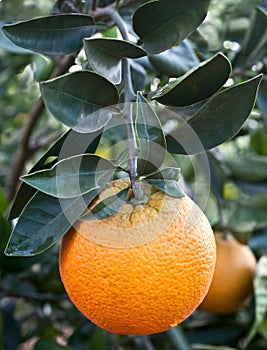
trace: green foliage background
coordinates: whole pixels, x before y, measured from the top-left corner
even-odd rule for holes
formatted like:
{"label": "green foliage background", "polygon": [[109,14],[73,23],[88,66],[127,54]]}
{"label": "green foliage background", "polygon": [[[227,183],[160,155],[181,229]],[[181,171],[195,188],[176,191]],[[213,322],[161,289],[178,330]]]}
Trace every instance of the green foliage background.
{"label": "green foliage background", "polygon": [[[164,86],[171,77],[179,77],[201,62],[210,58],[218,52],[222,52],[232,63],[232,72],[229,83],[242,83],[260,73],[264,75],[255,107],[239,132],[233,139],[208,152],[211,171],[211,191],[206,213],[215,229],[225,225],[243,242],[248,242],[260,262],[255,287],[255,297],[249,305],[232,315],[221,317],[197,311],[179,327],[164,333],[147,337],[117,336],[99,329],[82,316],[68,300],[59,277],[57,264],[58,248],[57,244],[41,255],[26,258],[5,256],[3,252],[11,231],[11,223],[6,219],[14,196],[14,190],[18,184],[18,161],[21,155],[23,129],[27,126],[40,97],[39,82],[47,80],[59,63],[58,59],[28,52],[12,45],[0,32],[0,222],[1,272],[0,291],[0,348],[5,350],[48,349],[146,349],[167,350],[171,349],[188,350],[267,349],[266,313],[267,303],[266,273],[267,231],[267,47],[267,1],[245,0],[213,0],[205,22],[177,47],[161,53],[135,59],[133,73],[135,89],[147,91],[153,85]],[[1,0],[0,5],[0,21],[4,23],[33,18],[51,13],[79,11],[85,4],[81,1],[31,1]],[[44,109],[31,133],[23,164],[23,173],[27,172],[53,143],[66,129]],[[196,178],[191,163],[187,156],[178,155],[177,160],[188,188],[195,189]],[[110,139],[102,139],[101,153],[117,141],[116,135]],[[86,65],[84,56],[80,55],[69,66]],[[185,108],[175,107],[185,118],[195,107]],[[130,6],[125,6],[121,11],[125,20],[129,20]],[[105,31],[105,37],[113,37],[116,32],[113,28]],[[201,165],[201,156],[197,155],[193,158]],[[101,1],[99,5],[107,5],[113,1]],[[214,83],[211,78],[209,88]],[[202,176],[205,183],[205,172]],[[89,1],[88,8],[93,4]]]}

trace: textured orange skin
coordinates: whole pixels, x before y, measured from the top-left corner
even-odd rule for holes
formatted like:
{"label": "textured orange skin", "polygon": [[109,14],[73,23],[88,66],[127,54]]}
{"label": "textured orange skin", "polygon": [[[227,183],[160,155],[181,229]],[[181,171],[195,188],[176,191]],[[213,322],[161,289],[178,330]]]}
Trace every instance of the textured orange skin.
{"label": "textured orange skin", "polygon": [[248,246],[240,243],[231,235],[226,239],[223,239],[224,234],[220,232],[216,232],[215,237],[217,248],[217,260],[213,280],[210,288],[199,309],[204,310],[223,315],[231,313],[237,310],[248,302],[252,296],[253,288],[253,280],[256,270],[256,259],[251,250]]}
{"label": "textured orange skin", "polygon": [[[103,246],[94,242],[81,234],[85,230],[98,230],[97,221],[84,221],[79,224],[79,232],[73,228],[64,236],[61,244],[59,264],[61,277],[66,290],[70,298],[77,308],[95,324],[111,332],[121,334],[144,335],[162,332],[177,325],[190,315],[202,301],[208,290],[213,276],[216,258],[216,248],[213,232],[207,219],[197,206],[187,197],[176,199],[167,196],[173,205],[180,203],[180,212],[166,231],[150,242],[138,246],[122,249]],[[193,206],[199,217],[196,225],[185,233],[183,225]],[[120,222],[122,214],[118,213],[111,217],[101,220]],[[161,192],[157,192],[158,197],[167,197]],[[127,225],[131,226],[131,220]]]}

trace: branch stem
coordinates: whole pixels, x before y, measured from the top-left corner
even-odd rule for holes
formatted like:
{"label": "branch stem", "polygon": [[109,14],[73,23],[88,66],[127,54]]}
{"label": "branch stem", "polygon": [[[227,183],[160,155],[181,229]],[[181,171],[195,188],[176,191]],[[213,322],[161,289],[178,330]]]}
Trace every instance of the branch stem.
{"label": "branch stem", "polygon": [[[129,60],[126,58],[122,58],[122,70],[124,93],[124,105],[123,112],[125,117],[128,140],[129,154],[128,167],[128,171],[130,175],[131,184],[133,192],[134,197],[137,201],[141,201],[144,197],[143,190],[141,184],[138,180],[137,165],[138,157],[138,149],[135,131],[134,127],[133,116],[132,103],[135,99],[136,96],[133,89],[132,82],[130,66]],[[117,26],[120,32],[122,37],[124,41],[129,41],[129,37],[127,28],[123,20],[118,12],[113,9],[109,8],[97,9],[97,14],[100,16],[107,16],[111,18]]]}
{"label": "branch stem", "polygon": [[96,10],[98,6],[98,2],[100,1],[96,0],[92,0],[91,9],[92,12],[96,11]]}
{"label": "branch stem", "polygon": [[97,8],[94,14],[95,19],[96,18],[109,17],[117,26],[120,32],[123,39],[127,41],[129,41],[129,37],[127,29],[125,24],[119,13],[117,11],[110,7],[106,7],[104,8]]}

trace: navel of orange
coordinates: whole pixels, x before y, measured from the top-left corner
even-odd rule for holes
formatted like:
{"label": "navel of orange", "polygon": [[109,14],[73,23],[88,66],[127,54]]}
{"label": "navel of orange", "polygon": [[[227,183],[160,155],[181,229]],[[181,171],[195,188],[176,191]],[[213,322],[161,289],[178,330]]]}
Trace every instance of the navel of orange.
{"label": "navel of orange", "polygon": [[[68,295],[79,310],[97,325],[111,332],[122,334],[143,335],[161,332],[177,325],[190,315],[202,301],[208,290],[213,276],[216,258],[216,249],[213,232],[206,217],[196,204],[187,196],[179,198],[170,197],[158,190],[149,188],[149,201],[145,204],[134,207],[130,204],[124,203],[118,213],[102,220],[80,221],[63,237],[60,253],[59,265],[61,277]],[[118,192],[125,184],[123,180],[116,180],[102,193],[103,197],[112,190]]]}

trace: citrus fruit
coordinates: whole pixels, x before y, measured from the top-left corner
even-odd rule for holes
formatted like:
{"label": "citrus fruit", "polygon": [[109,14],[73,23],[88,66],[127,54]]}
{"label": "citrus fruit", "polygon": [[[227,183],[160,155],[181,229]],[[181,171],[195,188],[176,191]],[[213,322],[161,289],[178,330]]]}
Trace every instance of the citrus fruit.
{"label": "citrus fruit", "polygon": [[215,237],[217,249],[217,258],[215,270],[212,282],[209,290],[203,302],[198,309],[200,309],[212,312],[216,314],[228,314],[234,312],[247,303],[252,295],[253,289],[253,280],[256,269],[256,259],[249,246],[242,244],[235,239],[233,235],[220,232],[215,232]]}
{"label": "citrus fruit", "polygon": [[[149,198],[147,203],[135,206],[126,201],[117,213],[105,219],[88,221],[79,221],[63,238],[60,250],[59,265],[62,280],[69,297],[79,310],[95,324],[111,332],[120,334],[143,335],[161,332],[177,325],[191,314],[202,301],[211,283],[216,260],[216,247],[213,232],[206,217],[197,205],[188,197],[174,198],[146,184],[143,190]],[[105,189],[101,195],[102,200],[113,192],[117,192],[126,185],[124,180],[116,180]]]}

